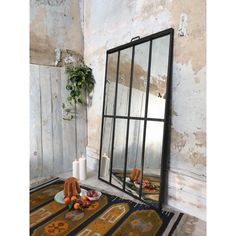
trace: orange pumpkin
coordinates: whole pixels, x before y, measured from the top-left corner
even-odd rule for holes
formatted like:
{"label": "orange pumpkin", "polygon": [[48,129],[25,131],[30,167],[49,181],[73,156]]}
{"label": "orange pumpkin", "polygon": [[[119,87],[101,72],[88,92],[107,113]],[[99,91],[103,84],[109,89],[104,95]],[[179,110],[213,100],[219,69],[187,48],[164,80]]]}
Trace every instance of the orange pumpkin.
{"label": "orange pumpkin", "polygon": [[80,205],[79,203],[75,203],[74,205],[74,209],[78,209]]}
{"label": "orange pumpkin", "polygon": [[82,201],[87,201],[88,199],[89,198],[85,195],[84,194],[81,198]]}
{"label": "orange pumpkin", "polygon": [[71,200],[70,197],[66,197],[65,196],[64,201],[66,204],[70,203]]}
{"label": "orange pumpkin", "polygon": [[73,201],[77,199],[77,197],[76,196],[72,196],[71,199],[71,201]]}

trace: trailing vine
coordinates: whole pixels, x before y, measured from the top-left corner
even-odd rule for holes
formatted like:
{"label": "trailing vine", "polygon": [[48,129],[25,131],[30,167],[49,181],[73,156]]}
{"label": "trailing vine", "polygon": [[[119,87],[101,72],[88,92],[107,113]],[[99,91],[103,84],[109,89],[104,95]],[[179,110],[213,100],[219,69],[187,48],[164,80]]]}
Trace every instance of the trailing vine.
{"label": "trailing vine", "polygon": [[[91,68],[84,64],[76,65],[70,64],[66,66],[65,71],[67,75],[67,81],[66,88],[69,92],[69,96],[67,98],[68,103],[73,106],[76,106],[76,104],[86,104],[86,96],[87,92],[88,94],[92,92],[94,88],[95,82],[93,74]],[[68,112],[71,110],[67,108],[66,107],[64,103],[63,103],[62,102],[62,106],[64,110]],[[72,114],[70,119],[74,118],[73,117]]]}

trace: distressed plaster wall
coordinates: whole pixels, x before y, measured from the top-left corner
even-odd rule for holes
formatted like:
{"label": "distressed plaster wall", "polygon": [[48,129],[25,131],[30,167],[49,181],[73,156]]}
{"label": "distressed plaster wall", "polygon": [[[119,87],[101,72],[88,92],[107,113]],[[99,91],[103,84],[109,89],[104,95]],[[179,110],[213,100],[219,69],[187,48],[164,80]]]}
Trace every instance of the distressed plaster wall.
{"label": "distressed plaster wall", "polygon": [[[170,170],[169,173],[168,204],[181,210],[205,220],[206,165],[206,107],[205,103],[206,89],[205,79],[206,75],[205,46],[205,7],[206,3],[205,0],[144,0],[140,1],[130,0],[85,0],[84,5],[84,58],[86,63],[92,67],[95,75],[96,85],[93,96],[92,106],[88,108],[88,143],[87,154],[94,158],[98,158],[100,139],[100,135],[105,65],[105,54],[106,50],[125,43],[129,42],[131,38],[138,36],[143,37],[167,28],[171,27],[175,28],[174,49],[173,78],[173,90],[171,148]],[[180,16],[184,16],[184,25],[181,32],[182,36],[179,35],[178,31],[181,20]]]}
{"label": "distressed plaster wall", "polygon": [[49,65],[54,66],[55,62],[55,54],[54,50],[58,48],[62,50],[64,56],[67,50],[74,54],[84,55],[83,54],[83,1],[71,0],[31,0],[30,3],[30,62],[34,64]]}
{"label": "distressed plaster wall", "polygon": [[[66,78],[64,66],[66,61],[70,60],[79,61],[83,60],[83,1],[71,0],[31,0],[30,3],[30,97],[30,179],[44,176],[55,176],[63,172],[71,171],[72,167],[72,162],[76,156],[80,156],[86,152],[87,138],[86,107],[78,105],[76,120],[66,120],[71,114],[67,115],[60,105],[65,102],[68,94],[65,88],[66,84]],[[56,59],[55,49],[59,49],[62,54],[57,64]]]}

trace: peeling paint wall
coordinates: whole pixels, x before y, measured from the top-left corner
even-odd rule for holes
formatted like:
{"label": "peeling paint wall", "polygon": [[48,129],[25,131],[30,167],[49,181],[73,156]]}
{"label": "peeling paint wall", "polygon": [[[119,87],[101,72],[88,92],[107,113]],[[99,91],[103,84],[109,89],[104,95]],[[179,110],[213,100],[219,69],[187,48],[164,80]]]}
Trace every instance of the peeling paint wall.
{"label": "peeling paint wall", "polygon": [[[101,120],[105,67],[105,54],[106,50],[128,42],[135,36],[143,37],[170,27],[175,29],[174,49],[172,119],[171,148],[171,155],[169,177],[169,191],[168,204],[205,220],[206,163],[206,108],[205,104],[206,96],[206,85],[205,30],[205,0],[141,0],[137,1],[131,0],[30,0],[30,64],[45,65],[50,70],[56,66],[64,67],[64,60],[80,60],[84,57],[85,63],[92,66],[96,81],[92,103],[88,110],[88,142],[87,153],[90,157],[88,165],[96,165],[96,159],[99,153]],[[35,152],[32,148],[32,155],[35,159]],[[60,53],[58,65],[56,62]],[[69,139],[65,142],[74,142]],[[67,125],[64,130],[68,131]],[[70,163],[67,163],[69,169]]]}
{"label": "peeling paint wall", "polygon": [[[65,88],[67,79],[64,66],[66,62],[71,61],[81,62],[83,58],[83,1],[71,0],[31,0],[30,5],[30,101],[30,178],[33,178],[58,175],[59,173],[71,171],[72,167],[72,161],[86,152],[87,138],[86,107],[78,104],[76,118],[68,120],[65,112],[62,108],[61,104],[67,100],[68,92]],[[75,111],[72,109],[71,114]]]}
{"label": "peeling paint wall", "polygon": [[83,9],[83,1],[71,0],[31,0],[30,3],[30,61],[32,64],[49,65],[53,66],[55,63],[55,49],[58,48],[63,51],[63,57],[65,57],[68,52],[65,50],[69,50],[75,54],[83,55]]}
{"label": "peeling paint wall", "polygon": [[127,0],[85,0],[84,5],[84,56],[85,62],[93,68],[96,84],[93,96],[93,103],[88,109],[88,152],[92,156],[96,158],[99,152],[101,125],[103,92],[105,68],[105,54],[106,50],[125,43],[130,42],[131,38],[138,36],[143,37],[170,27],[175,29],[174,47],[172,111],[171,154],[169,177],[169,191],[168,204],[179,209],[203,219],[205,219],[206,201],[205,193],[206,185],[206,107],[205,103],[206,97],[206,57],[205,53],[206,41],[205,10],[206,4],[205,0],[147,0],[143,1]]}

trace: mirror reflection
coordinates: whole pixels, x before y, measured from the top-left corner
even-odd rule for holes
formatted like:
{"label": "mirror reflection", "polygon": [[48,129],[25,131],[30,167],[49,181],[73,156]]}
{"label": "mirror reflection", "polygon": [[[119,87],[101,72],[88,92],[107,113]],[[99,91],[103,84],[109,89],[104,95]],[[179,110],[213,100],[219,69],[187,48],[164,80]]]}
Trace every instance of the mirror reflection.
{"label": "mirror reflection", "polygon": [[148,111],[148,115],[146,116],[153,118],[160,118],[164,119],[165,105],[166,90],[167,80],[168,65],[169,45],[169,39],[170,35],[153,40],[152,45],[152,55],[151,64],[150,79],[149,92]]}
{"label": "mirror reflection", "polygon": [[108,54],[107,63],[106,82],[105,101],[105,112],[104,110],[105,115],[113,115],[114,111],[115,92],[116,84],[117,67],[118,59],[118,52],[114,52],[116,53]]}
{"label": "mirror reflection", "polygon": [[103,131],[102,144],[102,155],[100,161],[100,177],[105,180],[108,181],[109,181],[110,173],[110,165],[111,149],[112,141],[113,123],[113,118],[107,118],[104,117]]}
{"label": "mirror reflection", "polygon": [[117,98],[116,115],[119,116],[127,116],[128,112],[129,93],[130,87],[130,78],[131,68],[132,52],[132,48],[127,48],[129,49],[121,50],[120,53],[120,61],[119,68],[118,83],[117,94]]}
{"label": "mirror reflection", "polygon": [[124,172],[125,154],[126,142],[126,136],[127,120],[125,119],[116,119],[115,130],[114,146],[113,151],[112,176],[111,183],[121,188],[122,188],[123,184]]}
{"label": "mirror reflection", "polygon": [[150,202],[155,201],[159,201],[160,185],[161,163],[162,152],[163,134],[164,123],[163,122],[153,121],[147,121],[146,133],[145,152],[144,159],[143,178],[142,199]]}
{"label": "mirror reflection", "polygon": [[125,184],[125,190],[130,193],[131,193],[136,196],[139,196],[139,192],[140,188],[138,181],[141,177],[141,167],[142,151],[143,135],[144,121],[142,120],[130,120],[129,135],[128,144],[127,167],[126,177]]}
{"label": "mirror reflection", "polygon": [[132,90],[131,99],[131,107],[130,116],[137,117],[144,117],[145,110],[146,96],[147,79],[148,65],[149,50],[150,42],[145,42],[147,43],[140,44],[136,46],[135,47],[134,63],[133,72]]}
{"label": "mirror reflection", "polygon": [[[164,125],[166,121],[165,117],[168,71],[169,62],[170,34],[165,36],[152,38],[144,42],[134,43],[131,47],[119,47],[115,53],[115,49],[111,50],[107,58],[105,102],[103,121],[103,131],[100,162],[100,177],[104,180],[124,191],[158,208],[160,199],[160,195],[162,159],[162,150],[165,144],[164,135]],[[146,89],[149,88],[148,95]],[[152,51],[150,55],[150,47]],[[148,101],[145,100],[148,96]]]}

